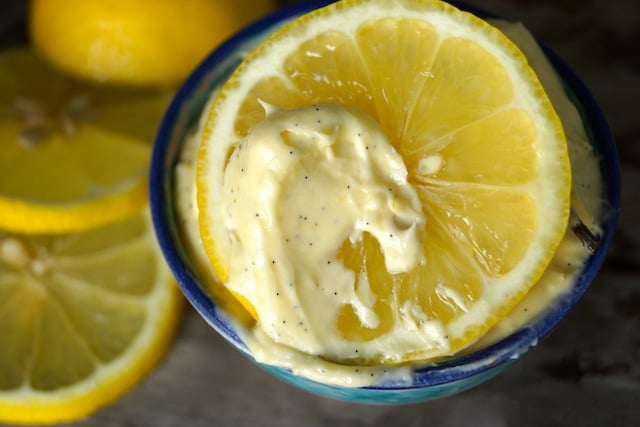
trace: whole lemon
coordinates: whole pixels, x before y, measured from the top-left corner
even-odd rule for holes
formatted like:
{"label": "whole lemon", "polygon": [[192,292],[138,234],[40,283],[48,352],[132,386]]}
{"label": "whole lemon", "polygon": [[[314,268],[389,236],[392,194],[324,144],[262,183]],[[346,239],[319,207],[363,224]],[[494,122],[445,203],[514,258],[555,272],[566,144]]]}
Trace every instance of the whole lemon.
{"label": "whole lemon", "polygon": [[95,81],[139,85],[153,85],[170,86],[181,82],[196,65],[217,45],[243,26],[275,9],[276,0],[56,0],[32,0],[30,8],[29,29],[32,42],[38,51],[55,66],[76,76]]}

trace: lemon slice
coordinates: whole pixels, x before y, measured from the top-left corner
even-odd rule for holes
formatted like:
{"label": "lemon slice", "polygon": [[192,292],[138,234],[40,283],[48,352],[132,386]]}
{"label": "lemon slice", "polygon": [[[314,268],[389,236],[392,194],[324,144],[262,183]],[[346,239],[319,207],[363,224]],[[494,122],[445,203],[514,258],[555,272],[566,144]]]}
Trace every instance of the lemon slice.
{"label": "lemon slice", "polygon": [[[201,236],[211,263],[221,280],[229,279],[231,239],[226,223],[224,175],[236,148],[266,118],[268,111],[297,109],[318,104],[337,104],[364,113],[375,120],[406,165],[408,180],[419,196],[425,221],[421,231],[422,248],[426,262],[400,273],[387,271],[379,241],[371,235],[335,248],[336,258],[354,272],[353,288],[370,287],[373,296],[370,308],[379,320],[375,328],[363,321],[353,304],[343,304],[336,314],[311,327],[323,331],[332,329],[346,347],[357,348],[363,363],[400,363],[450,355],[474,342],[515,306],[544,272],[565,232],[569,213],[571,174],[563,128],[545,92],[520,50],[503,34],[485,22],[442,2],[429,0],[344,0],[287,24],[252,52],[224,85],[208,113],[198,159],[197,192]],[[444,331],[432,340],[429,330],[403,350],[386,346],[407,331],[420,331],[424,322]],[[255,292],[246,292],[241,299],[251,312],[257,313],[257,325],[273,324],[273,308],[260,306]],[[302,312],[315,310],[300,300]],[[335,354],[317,354],[335,361]]]}
{"label": "lemon slice", "polygon": [[33,423],[69,421],[86,415],[116,398],[142,379],[165,353],[178,322],[183,300],[155,242],[147,209],[121,222],[86,232],[54,236],[27,236],[0,232],[0,326],[3,350],[0,354],[0,422],[26,422]]}
{"label": "lemon slice", "polygon": [[72,80],[54,71],[29,49],[15,49],[0,53],[0,228],[23,233],[59,233],[83,230],[123,218],[135,212],[146,203],[146,179],[151,144],[169,98],[167,93],[108,87],[96,87]]}
{"label": "lemon slice", "polygon": [[74,0],[63,0],[52,2],[45,0],[33,0],[30,5],[29,28],[31,39],[37,49],[55,66],[72,74],[93,81],[123,83],[137,85],[175,85],[181,82],[196,65],[218,44],[248,23],[276,9],[276,0],[185,0],[180,2],[170,1],[140,0],[133,2],[126,0],[112,0],[108,2],[78,2]]}

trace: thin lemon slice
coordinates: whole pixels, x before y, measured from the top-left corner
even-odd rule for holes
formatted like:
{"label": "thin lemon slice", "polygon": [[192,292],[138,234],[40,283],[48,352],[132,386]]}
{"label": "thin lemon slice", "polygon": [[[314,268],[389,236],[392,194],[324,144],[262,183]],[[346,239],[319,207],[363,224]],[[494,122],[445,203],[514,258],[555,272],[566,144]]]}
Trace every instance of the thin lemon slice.
{"label": "thin lemon slice", "polygon": [[0,53],[0,228],[23,233],[59,233],[83,230],[123,218],[135,212],[146,203],[146,181],[150,147],[160,120],[169,99],[167,93],[108,87],[96,87],[75,81],[54,71],[29,49],[15,49]]}
{"label": "thin lemon slice", "polygon": [[[445,3],[431,0],[344,0],[287,24],[252,52],[224,85],[209,112],[198,157],[197,193],[201,236],[211,262],[220,279],[228,279],[231,238],[225,222],[224,174],[234,149],[274,109],[295,109],[328,102],[358,109],[375,119],[405,163],[409,180],[419,196],[426,224],[421,233],[426,262],[405,273],[388,273],[378,240],[365,233],[363,240],[336,248],[337,257],[354,272],[354,290],[367,285],[374,295],[369,308],[379,321],[375,328],[362,321],[354,304],[344,304],[336,316],[308,329],[334,330],[346,348],[357,348],[361,363],[398,363],[450,355],[478,339],[526,294],[547,267],[566,229],[569,210],[571,175],[563,127],[540,83],[521,52],[505,35],[485,22]],[[405,332],[422,331],[423,324],[444,331],[433,339],[426,328],[417,346],[412,343],[404,349],[388,347]],[[260,321],[274,325],[272,307],[259,307],[255,294],[243,294]],[[309,310],[302,297],[296,309]],[[335,354],[320,354],[335,360]]]}
{"label": "thin lemon slice", "polygon": [[43,423],[67,421],[82,417],[110,402],[140,381],[163,356],[174,334],[183,300],[155,242],[148,214],[145,208],[141,213],[121,222],[76,234],[29,236],[0,232],[0,328],[3,348],[0,354],[0,422]]}

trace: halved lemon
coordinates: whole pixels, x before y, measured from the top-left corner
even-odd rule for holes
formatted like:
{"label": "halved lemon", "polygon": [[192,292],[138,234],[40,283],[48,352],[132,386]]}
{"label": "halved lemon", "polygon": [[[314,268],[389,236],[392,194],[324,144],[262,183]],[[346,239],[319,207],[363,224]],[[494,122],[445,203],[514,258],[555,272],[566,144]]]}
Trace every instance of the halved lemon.
{"label": "halved lemon", "polygon": [[55,71],[28,48],[5,50],[0,55],[0,228],[23,233],[62,233],[82,230],[124,218],[140,209],[147,201],[146,179],[151,145],[161,118],[170,98],[166,92],[95,86],[78,82]]}
{"label": "halved lemon", "polygon": [[[225,221],[224,177],[230,155],[272,110],[300,109],[315,104],[339,104],[373,117],[404,162],[410,182],[419,196],[425,221],[421,234],[426,262],[400,274],[388,272],[379,242],[371,234],[335,248],[337,258],[354,273],[354,289],[367,283],[374,295],[370,307],[380,321],[377,327],[366,326],[353,304],[344,304],[335,315],[309,329],[334,330],[343,342],[359,349],[365,363],[400,363],[450,355],[472,343],[514,307],[544,272],[566,230],[570,200],[571,176],[565,136],[561,124],[543,88],[520,50],[502,33],[484,21],[438,0],[344,0],[290,22],[252,52],[224,85],[208,113],[198,159],[197,191],[201,237],[212,265],[222,281],[229,279],[231,240]],[[405,329],[421,329],[420,320],[438,324],[445,334],[434,339],[426,329],[419,345],[405,352],[384,352],[379,349]],[[257,328],[272,308],[259,306],[256,296],[247,291],[241,301],[257,314]],[[318,356],[336,359],[331,353]]]}
{"label": "halved lemon", "polygon": [[173,0],[118,0],[102,1],[90,0],[79,2],[72,0],[61,0],[53,2],[46,0],[33,0],[30,5],[29,28],[31,39],[35,47],[55,66],[76,76],[93,81],[147,86],[152,85],[170,86],[179,84],[198,63],[221,42],[245,25],[275,9],[277,0],[184,0],[177,2]]}
{"label": "halved lemon", "polygon": [[0,355],[0,422],[41,423],[68,421],[82,417],[110,402],[136,384],[151,370],[165,353],[172,339],[180,316],[183,299],[164,261],[154,238],[147,209],[143,209],[140,213],[118,223],[84,232],[64,235],[30,236],[0,232],[0,328],[2,340]]}

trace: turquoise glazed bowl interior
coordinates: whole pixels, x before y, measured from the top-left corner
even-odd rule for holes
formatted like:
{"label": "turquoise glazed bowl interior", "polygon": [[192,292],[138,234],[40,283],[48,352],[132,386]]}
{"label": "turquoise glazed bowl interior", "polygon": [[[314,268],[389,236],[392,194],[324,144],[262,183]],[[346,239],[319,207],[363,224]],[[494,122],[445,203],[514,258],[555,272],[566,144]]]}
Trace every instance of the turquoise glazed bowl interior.
{"label": "turquoise glazed bowl interior", "polygon": [[[590,128],[592,142],[599,156],[604,180],[604,196],[605,212],[600,245],[584,266],[579,278],[569,292],[526,326],[487,348],[445,362],[413,367],[412,383],[399,385],[389,384],[360,388],[348,388],[323,384],[295,375],[283,368],[261,365],[268,372],[302,389],[333,398],[362,403],[412,403],[451,395],[474,386],[493,376],[511,364],[544,338],[575,305],[593,280],[602,264],[613,234],[619,208],[620,188],[619,166],[614,140],[604,115],[588,89],[568,66],[551,51],[543,46],[543,50],[566,86],[568,93],[581,108],[584,120]],[[187,299],[211,326],[250,359],[251,354],[234,329],[221,312],[206,287],[200,280],[186,255],[176,222],[173,174],[185,137],[196,125],[212,90],[221,85],[251,49],[268,34],[290,19],[333,2],[328,0],[313,0],[282,10],[246,28],[223,44],[201,63],[179,90],[166,113],[159,130],[152,155],[150,173],[150,204],[156,235],[165,257]],[[453,5],[484,18],[493,16],[488,13],[457,3]]]}

